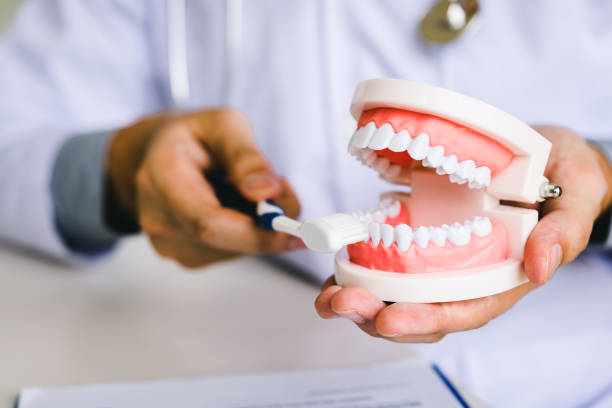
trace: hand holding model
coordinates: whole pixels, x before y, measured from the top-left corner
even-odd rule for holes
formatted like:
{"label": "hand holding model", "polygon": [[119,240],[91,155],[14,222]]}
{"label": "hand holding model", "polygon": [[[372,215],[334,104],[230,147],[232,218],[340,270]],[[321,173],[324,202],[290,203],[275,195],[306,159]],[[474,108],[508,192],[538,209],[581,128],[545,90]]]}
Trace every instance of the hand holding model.
{"label": "hand holding model", "polygon": [[107,171],[110,193],[121,208],[137,220],[154,247],[161,256],[175,259],[186,267],[199,267],[247,253],[275,253],[302,246],[300,241],[286,234],[262,230],[251,217],[237,210],[223,206],[214,187],[204,174],[220,173],[250,202],[273,199],[295,218],[299,212],[298,200],[286,180],[277,176],[257,147],[247,120],[242,114],[232,110],[207,110],[178,116],[162,115],[145,119],[117,133],[109,149],[107,163]]}
{"label": "hand holding model", "polygon": [[446,334],[481,327],[513,306],[519,299],[538,286],[546,283],[558,267],[572,261],[587,245],[594,221],[611,203],[612,170],[605,157],[596,149],[575,133],[563,127],[549,126],[535,126],[536,130],[553,144],[544,175],[550,180],[561,181],[563,186],[563,195],[559,198],[531,206],[540,210],[541,218],[531,233],[525,245],[524,270],[530,281],[503,293],[480,298],[454,302],[438,303],[396,303],[388,305],[361,287],[342,287],[336,284],[334,277],[330,277],[324,284],[315,303],[316,310],[322,318],[344,317],[354,321],[365,333],[397,342],[435,342],[443,338]]}

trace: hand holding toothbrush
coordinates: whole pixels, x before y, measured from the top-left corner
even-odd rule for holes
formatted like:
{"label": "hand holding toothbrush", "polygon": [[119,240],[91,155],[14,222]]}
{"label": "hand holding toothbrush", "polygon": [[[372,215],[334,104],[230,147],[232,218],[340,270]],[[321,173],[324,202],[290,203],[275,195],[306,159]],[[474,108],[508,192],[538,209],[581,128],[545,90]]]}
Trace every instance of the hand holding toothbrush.
{"label": "hand holding toothbrush", "polygon": [[[289,216],[298,217],[300,203],[285,179],[276,176],[272,168],[257,147],[247,119],[239,112],[225,109],[202,111],[175,116],[163,115],[147,118],[119,131],[112,140],[108,156],[107,171],[110,199],[133,220],[138,222],[160,256],[174,259],[186,267],[195,268],[249,253],[276,253],[302,246],[301,240],[282,233],[267,231],[257,226],[251,217],[229,206],[243,196],[247,204],[272,198],[286,210]],[[223,198],[226,193],[233,196],[226,203]]]}

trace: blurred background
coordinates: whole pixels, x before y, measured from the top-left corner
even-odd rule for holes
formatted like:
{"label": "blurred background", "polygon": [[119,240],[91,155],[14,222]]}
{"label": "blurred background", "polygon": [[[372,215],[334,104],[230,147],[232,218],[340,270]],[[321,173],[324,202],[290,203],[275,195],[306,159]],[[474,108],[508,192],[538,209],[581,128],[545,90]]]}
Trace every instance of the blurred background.
{"label": "blurred background", "polygon": [[0,31],[2,31],[9,22],[11,17],[17,6],[20,2],[20,0],[0,0]]}

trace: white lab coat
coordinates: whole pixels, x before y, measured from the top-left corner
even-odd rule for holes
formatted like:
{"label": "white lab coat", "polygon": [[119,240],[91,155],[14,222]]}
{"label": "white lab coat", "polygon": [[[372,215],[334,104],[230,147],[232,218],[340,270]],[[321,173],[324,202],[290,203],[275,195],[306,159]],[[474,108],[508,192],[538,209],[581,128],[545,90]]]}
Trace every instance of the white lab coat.
{"label": "white lab coat", "polygon": [[[304,218],[360,209],[375,203],[378,193],[392,188],[345,153],[352,123],[347,111],[356,83],[371,77],[393,77],[429,82],[482,99],[531,123],[550,123],[568,126],[593,139],[612,136],[612,24],[612,2],[481,0],[480,27],[451,44],[437,47],[423,44],[417,30],[420,17],[432,4],[432,0],[390,1],[292,1],[272,0],[244,1],[239,30],[242,40],[227,47],[228,19],[236,22],[236,15],[227,15],[225,1],[188,0],[187,9],[187,53],[191,96],[184,109],[227,105],[240,109],[249,117],[260,145],[279,174],[287,175],[301,200]],[[140,117],[172,105],[168,69],[166,1],[154,0],[110,1],[32,0],[26,4],[0,43],[0,238],[62,257],[74,256],[62,245],[54,226],[48,181],[55,154],[64,139],[72,134],[120,127]],[[332,272],[331,257],[303,252],[288,255],[292,261],[305,265],[322,278]],[[498,393],[491,394],[464,375],[465,384],[501,407],[521,400],[516,393],[505,399]],[[472,377],[483,378],[492,371],[488,365]],[[449,339],[437,346],[451,350],[454,340]],[[524,385],[518,373],[514,378],[516,388]]]}

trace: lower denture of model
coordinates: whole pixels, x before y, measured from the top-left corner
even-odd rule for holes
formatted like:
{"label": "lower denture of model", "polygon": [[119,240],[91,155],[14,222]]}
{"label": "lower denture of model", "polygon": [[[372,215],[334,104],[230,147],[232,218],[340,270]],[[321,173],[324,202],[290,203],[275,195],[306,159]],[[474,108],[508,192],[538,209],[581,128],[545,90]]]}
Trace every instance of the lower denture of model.
{"label": "lower denture of model", "polygon": [[[450,183],[466,184],[465,188],[481,190],[490,185],[491,179],[508,165],[513,156],[511,151],[499,143],[471,129],[439,117],[395,108],[378,108],[362,112],[357,129],[350,143],[349,151],[366,165],[378,171],[382,177],[390,181],[400,180],[419,160],[424,168],[430,168],[440,176],[448,175]],[[385,198],[375,208],[354,214],[368,224],[369,239],[346,247],[351,262],[370,269],[403,273],[421,273],[465,269],[500,262],[508,258],[509,248],[506,229],[501,222],[476,214],[470,219],[459,219],[449,225],[411,225],[409,198],[406,203],[390,198]],[[462,203],[449,201],[449,212]]]}

